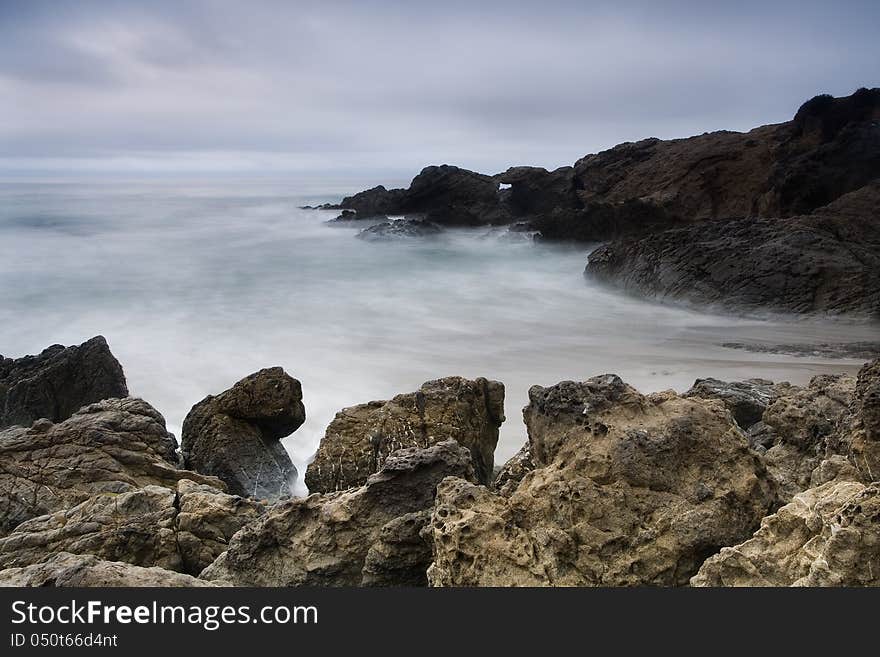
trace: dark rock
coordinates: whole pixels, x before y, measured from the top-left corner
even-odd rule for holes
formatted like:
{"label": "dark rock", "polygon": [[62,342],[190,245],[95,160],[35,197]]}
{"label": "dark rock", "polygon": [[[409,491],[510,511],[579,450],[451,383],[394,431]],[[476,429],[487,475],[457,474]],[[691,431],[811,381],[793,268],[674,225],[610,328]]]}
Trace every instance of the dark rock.
{"label": "dark rock", "polygon": [[850,407],[850,413],[844,426],[845,438],[851,460],[865,482],[871,482],[880,480],[880,358],[864,364],[858,375]]}
{"label": "dark rock", "polygon": [[644,238],[626,239],[606,244],[590,254],[586,273],[593,278],[639,294],[672,300],[716,304],[725,308],[739,310],[773,309],[801,313],[819,312],[856,314],[875,318],[880,317],[880,223],[876,214],[880,203],[880,183],[875,183],[845,196],[811,215],[783,220],[755,219],[708,222],[684,228],[669,230]]}
{"label": "dark rock", "polygon": [[777,397],[773,382],[763,379],[751,379],[735,382],[727,382],[712,378],[697,379],[691,389],[684,394],[685,397],[699,397],[705,399],[720,399],[731,413],[741,428],[748,429],[760,421],[767,407]]}
{"label": "dark rock", "polygon": [[722,347],[758,353],[770,353],[809,357],[838,358],[850,358],[862,360],[870,360],[880,356],[880,342],[864,342],[838,343],[816,343],[782,344],[732,343],[721,343]]}
{"label": "dark rock", "polygon": [[405,191],[401,189],[388,190],[380,185],[349,197],[344,198],[338,207],[355,211],[358,217],[366,218],[379,215],[400,214],[399,209],[401,205]]}
{"label": "dark rock", "polygon": [[260,370],[239,381],[231,388],[216,396],[209,396],[194,406],[183,422],[181,446],[185,466],[202,473],[216,476],[225,482],[230,492],[239,496],[275,500],[288,494],[288,485],[297,472],[279,440],[295,431],[306,420],[300,382],[286,374],[281,367]]}
{"label": "dark rock", "polygon": [[499,429],[504,419],[504,386],[499,382],[483,379],[469,380],[458,377],[449,377],[424,383],[417,392],[399,395],[388,401],[375,401],[341,410],[328,427],[313,461],[306,470],[305,481],[311,492],[328,492],[362,485],[368,477],[380,469],[388,456],[403,447],[425,447],[452,439],[469,449],[478,481],[487,485],[491,478]]}
{"label": "dark rock", "polygon": [[430,544],[418,537],[434,501],[437,486],[446,476],[474,480],[469,451],[454,441],[445,441],[424,449],[410,448],[396,451],[385,460],[381,470],[369,477],[362,487],[329,494],[313,494],[306,498],[283,502],[271,508],[263,518],[246,526],[233,537],[227,550],[200,575],[207,580],[224,580],[240,586],[297,586],[424,585],[432,554]]}
{"label": "dark rock", "polygon": [[62,422],[82,407],[104,399],[128,397],[128,390],[122,368],[111,352],[104,337],[98,336],[78,346],[65,347],[61,345],[52,345],[38,355],[12,359],[0,357],[0,428],[13,425],[30,426],[36,419],[45,418],[53,422]]}
{"label": "dark rock", "polygon": [[358,238],[372,241],[419,238],[435,236],[442,232],[442,228],[436,224],[422,219],[405,218],[373,225],[356,234]]}

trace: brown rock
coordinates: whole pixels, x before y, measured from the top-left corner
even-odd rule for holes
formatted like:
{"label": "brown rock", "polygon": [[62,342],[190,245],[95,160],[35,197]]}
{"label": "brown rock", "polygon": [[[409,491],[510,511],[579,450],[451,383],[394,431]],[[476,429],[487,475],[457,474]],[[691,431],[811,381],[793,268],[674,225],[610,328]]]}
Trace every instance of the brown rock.
{"label": "brown rock", "polygon": [[427,447],[452,438],[470,450],[475,471],[480,482],[490,483],[499,428],[504,419],[503,411],[504,391],[503,383],[479,378],[472,381],[458,377],[450,377],[427,382],[417,392],[399,395],[388,401],[375,401],[341,410],[329,425],[312,464],[307,469],[305,481],[311,492],[327,492],[362,485],[370,475],[379,470],[390,453],[404,447]]}

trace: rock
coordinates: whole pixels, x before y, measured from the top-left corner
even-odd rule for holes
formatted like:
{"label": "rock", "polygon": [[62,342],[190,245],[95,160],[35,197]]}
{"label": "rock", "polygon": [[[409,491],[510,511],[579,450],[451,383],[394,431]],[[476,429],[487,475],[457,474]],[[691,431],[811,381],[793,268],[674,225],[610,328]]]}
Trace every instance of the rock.
{"label": "rock", "polygon": [[222,488],[224,484],[219,479],[177,469],[176,439],[166,430],[163,416],[141,399],[127,398],[104,400],[83,408],[61,423],[53,424],[47,420],[36,421],[30,429],[16,427],[0,432],[0,535],[5,534],[26,520],[72,507],[98,493],[121,494],[152,485],[174,488],[179,480],[184,478]]}
{"label": "rock", "polygon": [[728,409],[741,428],[748,429],[760,421],[768,405],[772,402],[776,395],[773,382],[763,379],[749,379],[739,382],[727,382],[712,378],[697,379],[691,389],[684,394],[685,397],[697,397],[705,399],[719,399]]}
{"label": "rock", "polygon": [[378,471],[390,453],[403,447],[428,447],[452,438],[470,450],[478,481],[488,484],[491,479],[499,428],[503,420],[504,387],[502,383],[481,378],[472,381],[457,376],[425,382],[417,392],[399,395],[388,401],[375,401],[341,410],[328,427],[314,459],[306,471],[305,482],[311,492],[328,492],[362,485],[370,475]]}
{"label": "rock", "polygon": [[813,470],[818,467],[823,459],[842,450],[836,444],[835,433],[838,425],[847,412],[855,384],[854,378],[847,375],[820,375],[813,378],[807,387],[789,386],[778,386],[776,399],[768,407],[763,416],[763,423],[773,437],[772,442],[764,455],[765,465],[776,483],[780,502],[787,503],[796,494],[810,487]]}
{"label": "rock", "polygon": [[880,342],[862,341],[858,342],[838,343],[763,344],[747,343],[723,343],[719,345],[726,348],[739,349],[756,353],[768,353],[789,355],[803,357],[844,358],[851,358],[861,360],[870,360],[880,356]]}
{"label": "rock", "polygon": [[503,494],[507,494],[515,490],[525,475],[534,470],[535,466],[531,453],[530,444],[527,442],[521,449],[502,466],[495,474],[493,483],[493,487]]}
{"label": "rock", "polygon": [[876,359],[864,365],[859,372],[851,402],[850,413],[844,429],[852,462],[865,482],[880,481],[880,359]]}
{"label": "rock", "polygon": [[181,446],[185,466],[202,473],[217,476],[225,482],[230,493],[244,497],[275,500],[288,495],[290,480],[296,476],[296,471],[280,440],[295,431],[306,420],[300,382],[286,374],[282,368],[274,367],[251,374],[218,396],[209,396],[194,406],[183,422]]}
{"label": "rock", "polygon": [[200,575],[203,579],[227,581],[239,586],[339,586],[425,584],[425,570],[432,559],[430,545],[417,537],[432,505],[437,484],[446,477],[461,477],[473,480],[470,452],[454,441],[449,440],[424,449],[412,448],[398,450],[386,458],[380,471],[370,476],[363,487],[330,494],[313,494],[306,498],[281,502],[270,509],[262,519],[246,526],[233,537],[227,550]]}
{"label": "rock", "polygon": [[71,508],[25,521],[6,537],[0,539],[0,568],[18,567],[41,562],[51,553],[91,554],[110,561],[122,561],[145,567],[155,566],[196,575],[225,550],[231,536],[243,526],[261,515],[265,509],[259,503],[226,494],[209,486],[182,479],[177,491],[159,486],[149,486],[122,494],[97,494]]}
{"label": "rock", "polygon": [[16,425],[29,426],[38,419],[45,418],[53,422],[64,421],[83,406],[106,399],[128,397],[128,391],[122,368],[111,352],[104,337],[98,336],[78,346],[52,345],[36,356],[27,356],[13,360],[0,356],[0,428]]}
{"label": "rock", "polygon": [[379,215],[400,214],[399,207],[405,192],[401,189],[388,190],[380,185],[346,198],[340,203],[339,207],[355,211],[358,218],[367,218]]}
{"label": "rock", "polygon": [[763,520],[760,529],[748,540],[733,547],[726,547],[706,561],[690,582],[695,586],[880,586],[880,489],[877,484],[866,486],[858,482],[844,481],[828,483],[796,495],[791,502]]}
{"label": "rock", "polygon": [[421,238],[435,236],[442,232],[442,228],[436,224],[420,219],[405,218],[376,224],[364,229],[357,234],[358,238],[372,241],[383,240]]}
{"label": "rock", "polygon": [[190,587],[223,586],[225,582],[207,582],[191,576],[155,567],[146,568],[119,562],[106,561],[92,555],[77,555],[59,552],[43,562],[23,567],[14,567],[0,571],[0,586],[9,587]]}
{"label": "rock", "polygon": [[[724,309],[744,310],[771,309],[800,313],[846,313],[880,318],[880,224],[876,217],[876,207],[880,207],[880,183],[874,183],[810,215],[781,220],[755,219],[709,222],[654,234],[647,238],[624,239],[604,245],[590,254],[586,274],[590,277],[637,294],[669,300],[718,305]],[[852,210],[861,207],[864,213]]]}
{"label": "rock", "polygon": [[760,462],[720,401],[681,397],[672,392],[643,396],[612,374],[579,383],[564,382],[550,388],[532,387],[524,414],[535,466],[507,497],[460,479],[446,479],[439,487],[429,530],[434,544],[434,561],[428,572],[430,584],[447,586],[575,585],[685,585],[706,557],[751,535],[773,502],[772,487]]}

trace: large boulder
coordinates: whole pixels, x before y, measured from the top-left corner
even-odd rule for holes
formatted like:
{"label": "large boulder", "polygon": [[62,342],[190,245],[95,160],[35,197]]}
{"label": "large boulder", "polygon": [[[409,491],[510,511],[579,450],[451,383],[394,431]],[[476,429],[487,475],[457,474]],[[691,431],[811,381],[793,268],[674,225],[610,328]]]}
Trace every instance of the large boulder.
{"label": "large boulder", "polygon": [[399,395],[388,401],[375,401],[340,410],[328,427],[313,462],[308,466],[304,481],[311,492],[326,492],[346,489],[364,484],[369,476],[379,470],[390,453],[404,447],[426,447],[452,438],[470,450],[478,482],[489,484],[493,473],[494,457],[500,426],[504,420],[504,387],[502,383],[481,378],[470,380],[459,377],[448,377],[427,382],[416,392]]}
{"label": "large boulder", "polygon": [[265,509],[260,503],[223,493],[215,488],[184,479],[179,482],[176,489],[152,485],[121,494],[99,493],[72,507],[23,522],[7,536],[0,539],[0,568],[19,567],[41,562],[50,554],[61,552],[94,555],[110,561],[120,561],[147,567],[155,566],[196,575],[225,550],[231,537],[243,526],[259,517]]}
{"label": "large boulder", "polygon": [[880,358],[864,364],[859,373],[852,399],[848,421],[843,429],[849,448],[848,452],[854,465],[865,482],[880,481]]}
{"label": "large boulder", "polygon": [[0,356],[0,428],[16,425],[29,426],[37,419],[45,418],[53,422],[62,422],[82,407],[104,399],[127,397],[129,393],[122,368],[111,352],[104,337],[97,336],[78,346],[52,345],[38,355],[12,359]]}
{"label": "large boulder", "polygon": [[306,420],[300,382],[288,375],[280,366],[261,370],[239,381],[231,388],[216,396],[209,396],[194,406],[183,422],[181,446],[185,467],[221,478],[233,495],[273,500],[289,495],[289,483],[296,475],[296,471],[280,440],[295,431]]}
{"label": "large boulder", "polygon": [[726,547],[706,561],[690,582],[695,586],[880,586],[880,487],[875,483],[868,486],[853,481],[838,481],[824,484],[796,495],[791,502],[763,520],[760,529],[748,540],[732,547]]}
{"label": "large boulder", "polygon": [[134,398],[104,400],[82,408],[65,421],[55,424],[47,420],[38,420],[29,429],[16,427],[0,432],[0,536],[26,520],[72,507],[98,493],[121,494],[152,485],[174,488],[179,480],[184,478],[221,488],[225,485],[218,479],[178,469],[177,443],[173,435],[167,432],[163,417],[145,401]]}
{"label": "large boulder", "polygon": [[454,441],[446,441],[424,449],[412,448],[398,450],[385,459],[382,469],[368,478],[362,487],[330,494],[317,494],[276,504],[259,520],[246,526],[233,537],[227,550],[200,575],[205,580],[223,580],[242,586],[382,586],[426,584],[425,572],[431,560],[431,546],[419,535],[429,518],[437,486],[445,477],[461,477],[473,481],[470,453]]}
{"label": "large boulder", "polygon": [[224,586],[225,582],[207,582],[186,574],[170,571],[157,567],[142,567],[120,562],[107,561],[93,555],[76,555],[62,552],[51,556],[43,562],[26,566],[8,568],[0,571],[0,586],[7,587],[189,587]]}
{"label": "large boulder", "polygon": [[718,401],[682,397],[672,392],[643,396],[612,374],[579,383],[564,382],[550,388],[534,387],[529,392],[530,402],[524,411],[534,467],[507,496],[462,480],[448,479],[440,484],[429,530],[434,544],[434,561],[428,573],[431,584],[446,586],[576,585],[685,585],[706,557],[751,535],[773,502],[772,487],[760,461],[724,406]]}

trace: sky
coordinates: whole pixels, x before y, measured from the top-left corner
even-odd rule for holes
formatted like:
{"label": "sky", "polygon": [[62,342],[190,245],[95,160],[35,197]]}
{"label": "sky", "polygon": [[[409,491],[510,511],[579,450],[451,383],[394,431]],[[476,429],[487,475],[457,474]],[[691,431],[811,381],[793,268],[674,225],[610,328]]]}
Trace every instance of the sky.
{"label": "sky", "polygon": [[187,174],[411,176],[427,164],[452,163],[492,174],[521,163],[554,168],[623,141],[687,136],[717,129],[747,130],[758,125],[789,120],[803,101],[821,92],[845,96],[861,86],[880,86],[880,2],[783,2],[742,0],[732,3],[693,2],[435,1],[153,0],[149,2],[0,0],[0,178],[34,175],[176,175]]}

